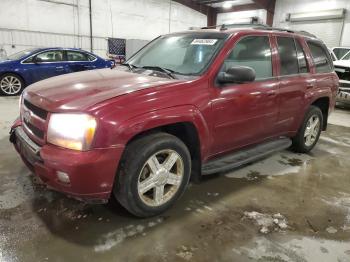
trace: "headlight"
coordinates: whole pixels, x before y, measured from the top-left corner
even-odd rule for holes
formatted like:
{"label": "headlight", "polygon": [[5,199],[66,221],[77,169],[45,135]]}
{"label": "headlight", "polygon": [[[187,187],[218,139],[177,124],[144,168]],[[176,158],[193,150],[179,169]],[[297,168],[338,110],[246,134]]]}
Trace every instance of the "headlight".
{"label": "headlight", "polygon": [[53,113],[50,117],[47,136],[47,141],[52,144],[66,148],[84,151],[89,149],[93,140],[97,124],[95,118],[89,115],[83,114],[64,114],[66,113],[59,114]]}

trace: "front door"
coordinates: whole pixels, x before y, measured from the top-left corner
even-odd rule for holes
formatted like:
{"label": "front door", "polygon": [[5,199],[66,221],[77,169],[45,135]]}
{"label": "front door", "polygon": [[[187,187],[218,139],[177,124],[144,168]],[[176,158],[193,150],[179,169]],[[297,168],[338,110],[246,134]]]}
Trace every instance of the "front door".
{"label": "front door", "polygon": [[33,82],[35,82],[52,77],[66,73],[66,69],[64,65],[63,58],[63,51],[59,50],[49,50],[51,51],[46,51],[38,54],[34,59],[36,62],[30,67],[30,71],[31,77],[33,80]]}
{"label": "front door", "polygon": [[256,78],[254,82],[242,84],[228,84],[215,87],[215,96],[212,102],[214,123],[213,127],[214,131],[212,154],[216,154],[235,149],[259,142],[273,135],[278,112],[277,99],[278,85],[278,81],[274,78],[272,62],[272,55],[269,35],[259,35],[257,36],[246,36],[239,40],[225,60],[221,69],[223,71],[232,66],[247,66],[253,68],[256,73]]}

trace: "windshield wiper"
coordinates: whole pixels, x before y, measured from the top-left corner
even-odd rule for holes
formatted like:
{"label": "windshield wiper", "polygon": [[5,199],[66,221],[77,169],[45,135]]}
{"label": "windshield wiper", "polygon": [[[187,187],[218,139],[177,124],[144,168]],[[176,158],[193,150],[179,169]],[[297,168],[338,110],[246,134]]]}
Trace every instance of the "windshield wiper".
{"label": "windshield wiper", "polygon": [[167,75],[173,79],[175,79],[175,76],[172,74],[176,72],[170,69],[165,68],[158,66],[144,66],[141,68],[147,69],[161,71],[167,74]]}

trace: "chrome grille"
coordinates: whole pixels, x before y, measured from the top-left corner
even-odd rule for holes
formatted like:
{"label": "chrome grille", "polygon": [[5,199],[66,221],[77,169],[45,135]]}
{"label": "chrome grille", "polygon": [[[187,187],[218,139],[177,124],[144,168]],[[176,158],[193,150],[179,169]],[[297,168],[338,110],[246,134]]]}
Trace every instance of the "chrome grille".
{"label": "chrome grille", "polygon": [[48,114],[48,112],[42,109],[28,101],[29,100],[24,99],[23,102],[21,109],[21,119],[23,124],[24,130],[31,139],[40,144],[43,144],[45,140],[45,136],[46,122]]}

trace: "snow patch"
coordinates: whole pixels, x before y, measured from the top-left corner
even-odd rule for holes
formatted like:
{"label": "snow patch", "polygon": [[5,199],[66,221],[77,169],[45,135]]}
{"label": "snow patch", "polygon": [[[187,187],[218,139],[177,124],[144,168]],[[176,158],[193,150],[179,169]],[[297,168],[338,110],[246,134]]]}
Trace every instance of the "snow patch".
{"label": "snow patch", "polygon": [[283,230],[287,229],[288,227],[287,221],[285,217],[279,213],[273,215],[260,213],[255,211],[249,212],[245,211],[247,212],[244,212],[244,218],[247,218],[251,220],[254,220],[255,224],[259,226],[260,228],[260,233],[266,234],[272,231]]}

